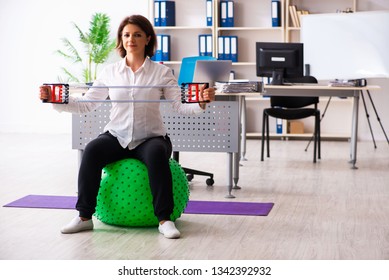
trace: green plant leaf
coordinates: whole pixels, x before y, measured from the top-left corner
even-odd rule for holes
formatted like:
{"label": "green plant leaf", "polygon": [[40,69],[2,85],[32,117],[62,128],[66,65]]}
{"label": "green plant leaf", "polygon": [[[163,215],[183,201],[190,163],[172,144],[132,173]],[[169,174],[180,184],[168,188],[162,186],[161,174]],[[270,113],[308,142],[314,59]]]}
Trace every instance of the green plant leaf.
{"label": "green plant leaf", "polygon": [[[95,13],[90,20],[88,32],[83,32],[76,23],[72,22],[73,27],[77,30],[79,40],[83,46],[85,54],[83,57],[75,47],[67,38],[63,38],[62,42],[66,50],[56,50],[57,54],[74,63],[79,63],[81,67],[81,71],[84,82],[90,82],[96,78],[97,74],[98,66],[106,61],[116,44],[115,41],[110,38],[110,25],[109,27],[110,20],[109,16],[103,13]],[[72,74],[67,70],[64,70],[65,74],[73,81],[79,80],[76,75]]]}
{"label": "green plant leaf", "polygon": [[70,72],[65,68],[63,67],[61,68],[64,73],[66,74],[67,78],[67,82],[74,82],[78,83],[80,82],[78,78],[74,76],[71,72]]}

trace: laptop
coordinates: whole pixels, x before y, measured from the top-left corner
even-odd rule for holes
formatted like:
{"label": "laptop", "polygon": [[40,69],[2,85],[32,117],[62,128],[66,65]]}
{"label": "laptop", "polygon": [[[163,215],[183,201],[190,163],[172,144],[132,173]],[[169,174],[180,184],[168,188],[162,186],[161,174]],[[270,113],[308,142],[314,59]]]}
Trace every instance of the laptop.
{"label": "laptop", "polygon": [[212,88],[215,84],[215,82],[228,82],[232,66],[232,60],[197,60],[196,63],[193,78],[193,83],[208,83]]}

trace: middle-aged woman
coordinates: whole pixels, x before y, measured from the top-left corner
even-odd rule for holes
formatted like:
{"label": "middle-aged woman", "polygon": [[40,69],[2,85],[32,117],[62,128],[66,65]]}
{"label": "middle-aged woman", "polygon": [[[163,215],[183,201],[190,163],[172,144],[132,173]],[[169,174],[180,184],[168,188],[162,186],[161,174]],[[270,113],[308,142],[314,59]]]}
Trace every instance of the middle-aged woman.
{"label": "middle-aged woman", "polygon": [[[159,231],[167,238],[179,238],[180,234],[170,217],[174,206],[172,188],[172,178],[169,165],[172,149],[172,145],[164,127],[158,101],[163,94],[166,100],[172,100],[172,106],[175,111],[182,114],[195,114],[200,113],[206,108],[206,103],[181,104],[181,92],[176,80],[170,68],[150,60],[156,49],[157,40],[155,32],[148,19],[140,15],[133,15],[124,19],[118,27],[116,48],[122,59],[105,67],[93,85],[82,97],[69,96],[69,104],[53,104],[55,110],[76,113],[85,113],[93,111],[100,105],[99,101],[106,100],[109,96],[111,100],[125,100],[129,102],[112,102],[109,122],[106,126],[103,133],[89,143],[85,148],[79,171],[78,184],[78,200],[76,205],[79,215],[61,229],[62,234],[73,233],[93,229],[92,216],[95,212],[96,200],[100,185],[102,168],[108,164],[126,158],[134,158],[143,162],[147,167],[153,200],[154,212],[159,221]],[[199,97],[200,101],[213,101],[215,97],[215,89],[202,86]],[[43,85],[40,89],[40,99],[49,99],[50,88]],[[79,102],[84,100],[97,102]]]}

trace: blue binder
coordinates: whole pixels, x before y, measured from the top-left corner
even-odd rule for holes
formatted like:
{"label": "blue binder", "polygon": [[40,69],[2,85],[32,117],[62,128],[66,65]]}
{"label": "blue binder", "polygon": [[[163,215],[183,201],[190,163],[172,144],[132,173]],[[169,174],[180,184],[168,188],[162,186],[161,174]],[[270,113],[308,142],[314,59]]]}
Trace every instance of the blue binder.
{"label": "blue binder", "polygon": [[202,34],[200,34],[199,37],[199,56],[204,56],[208,55],[206,53],[206,49],[207,45],[206,47],[207,42],[206,39],[206,35]]}
{"label": "blue binder", "polygon": [[224,38],[224,60],[231,60],[231,41],[230,36],[223,36]]}
{"label": "blue binder", "polygon": [[160,21],[161,17],[160,19],[160,1],[156,1],[158,0],[154,1],[154,26],[160,26],[161,22]]}
{"label": "blue binder", "polygon": [[173,1],[160,1],[160,22],[161,22],[160,26],[175,26],[175,2]]}
{"label": "blue binder", "polygon": [[218,59],[220,60],[224,60],[225,53],[224,48],[225,50],[224,41],[224,36],[219,36],[218,39]]}
{"label": "blue binder", "polygon": [[170,61],[170,35],[162,35],[162,56],[161,60],[164,61]]}
{"label": "blue binder", "polygon": [[213,44],[212,35],[210,34],[209,33],[206,37],[206,55],[208,56],[212,56],[213,54]]}
{"label": "blue binder", "polygon": [[162,35],[160,34],[158,34],[156,35],[157,39],[157,47],[156,51],[154,55],[151,59],[154,61],[162,61]]}
{"label": "blue binder", "polygon": [[227,2],[227,27],[234,27],[234,2],[230,0],[230,1]]}
{"label": "blue binder", "polygon": [[220,26],[223,27],[228,27],[227,19],[228,11],[228,1],[220,1]]}
{"label": "blue binder", "polygon": [[277,0],[272,0],[271,6],[272,22],[272,27],[280,27],[281,25],[281,11],[280,2]]}
{"label": "blue binder", "polygon": [[229,36],[230,38],[230,45],[231,49],[230,54],[231,52],[231,58],[232,62],[238,62],[238,37],[236,36]]}
{"label": "blue binder", "polygon": [[276,121],[276,133],[278,134],[282,134],[282,121],[283,123],[282,119],[277,118]]}
{"label": "blue binder", "polygon": [[206,16],[207,26],[212,26],[213,24],[213,1],[211,0],[206,0]]}

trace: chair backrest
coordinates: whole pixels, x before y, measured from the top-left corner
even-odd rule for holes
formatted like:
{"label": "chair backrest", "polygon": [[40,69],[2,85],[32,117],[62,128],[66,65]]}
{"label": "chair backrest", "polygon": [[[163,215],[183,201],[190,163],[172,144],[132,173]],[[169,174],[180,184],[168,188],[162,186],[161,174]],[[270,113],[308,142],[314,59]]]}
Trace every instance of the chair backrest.
{"label": "chair backrest", "polygon": [[201,60],[216,60],[216,58],[209,56],[195,56],[191,57],[186,57],[182,59],[178,81],[179,86],[183,83],[191,83],[193,80],[194,73],[196,62],[196,61]]}
{"label": "chair backrest", "polygon": [[[270,99],[271,107],[277,107],[288,108],[292,109],[305,107],[310,105],[314,105],[316,106],[319,101],[319,97],[310,97],[288,96],[272,96]],[[317,79],[315,77],[311,76],[306,76],[297,78],[289,79],[288,78],[288,82],[293,83],[318,83]]]}

